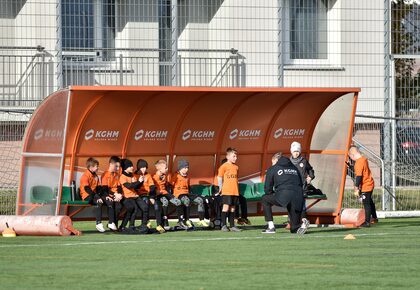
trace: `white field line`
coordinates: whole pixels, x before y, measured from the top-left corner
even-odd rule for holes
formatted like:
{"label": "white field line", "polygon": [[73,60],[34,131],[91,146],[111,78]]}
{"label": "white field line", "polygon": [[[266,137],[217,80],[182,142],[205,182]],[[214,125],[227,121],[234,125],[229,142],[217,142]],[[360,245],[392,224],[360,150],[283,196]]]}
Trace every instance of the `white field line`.
{"label": "white field line", "polygon": [[[54,243],[32,244],[24,244],[18,245],[14,244],[4,245],[0,245],[0,248],[9,248],[32,247],[63,247],[72,246],[95,245],[122,244],[131,244],[154,243],[183,242],[212,241],[246,240],[250,240],[261,239],[266,238],[273,239],[312,238],[343,238],[349,233],[343,234],[324,234],[320,235],[318,234],[299,236],[295,234],[288,234],[286,235],[282,234],[279,238],[278,234],[261,234],[261,236],[253,237],[246,237],[242,236],[232,237],[210,238],[197,238],[175,239],[169,239],[138,240],[106,241],[88,242]],[[397,232],[393,233],[380,233],[352,234],[356,237],[369,237],[392,236],[420,236],[420,232],[416,232],[408,233]]]}

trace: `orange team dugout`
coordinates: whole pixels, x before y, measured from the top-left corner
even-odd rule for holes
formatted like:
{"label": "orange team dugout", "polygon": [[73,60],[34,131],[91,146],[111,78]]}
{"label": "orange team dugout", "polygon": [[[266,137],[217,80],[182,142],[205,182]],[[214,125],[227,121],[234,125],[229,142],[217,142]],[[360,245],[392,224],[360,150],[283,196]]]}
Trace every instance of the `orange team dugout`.
{"label": "orange team dugout", "polygon": [[[249,195],[256,194],[263,179],[265,170],[271,165],[271,156],[280,150],[290,156],[290,145],[294,140],[302,143],[302,154],[307,157],[314,168],[316,177],[313,184],[327,195],[327,200],[318,201],[307,211],[311,221],[319,223],[338,223],[340,214],[346,176],[345,160],[350,144],[359,88],[265,88],[145,87],[73,86],[54,93],[45,99],[34,113],[26,129],[23,147],[20,184],[17,201],[17,213],[21,215],[55,215],[64,214],[80,220],[94,218],[93,212],[85,203],[69,198],[69,187],[74,179],[77,187],[88,157],[96,157],[100,163],[100,172],[107,169],[109,156],[115,155],[131,159],[134,165],[139,157],[149,161],[149,171],[154,172],[153,164],[158,159],[166,159],[169,163],[169,172],[175,172],[178,159],[187,159],[190,163],[191,184],[212,185],[221,161],[224,157],[227,146],[238,149],[239,180]],[[250,199],[249,214],[262,214],[260,199]],[[285,213],[283,208],[275,208],[276,213]]]}

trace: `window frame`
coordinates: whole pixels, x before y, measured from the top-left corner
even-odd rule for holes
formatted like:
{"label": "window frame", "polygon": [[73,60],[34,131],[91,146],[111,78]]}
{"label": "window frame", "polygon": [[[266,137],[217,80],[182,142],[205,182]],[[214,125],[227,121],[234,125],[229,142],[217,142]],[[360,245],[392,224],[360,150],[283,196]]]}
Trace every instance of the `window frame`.
{"label": "window frame", "polygon": [[341,1],[337,1],[331,6],[331,0],[327,0],[327,58],[323,59],[291,59],[290,26],[290,2],[295,0],[285,0],[286,9],[285,10],[286,21],[284,21],[284,39],[283,43],[284,47],[284,58],[285,66],[292,67],[298,67],[309,68],[313,67],[318,69],[321,68],[341,68],[341,60],[340,56],[341,50],[341,11],[339,3]]}

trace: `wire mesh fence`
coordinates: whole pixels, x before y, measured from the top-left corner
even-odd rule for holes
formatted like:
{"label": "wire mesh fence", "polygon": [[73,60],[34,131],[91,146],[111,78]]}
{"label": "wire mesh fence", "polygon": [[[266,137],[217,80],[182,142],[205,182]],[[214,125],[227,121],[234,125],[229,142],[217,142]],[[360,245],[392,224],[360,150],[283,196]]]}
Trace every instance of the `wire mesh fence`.
{"label": "wire mesh fence", "polygon": [[[357,114],[368,116],[356,118],[354,141],[358,143],[369,158],[377,186],[374,196],[381,209],[419,209],[417,188],[418,182],[417,133],[420,104],[420,38],[420,1],[392,0],[347,1],[343,0],[193,0],[121,1],[115,0],[0,0],[0,107],[4,112],[0,121],[2,158],[11,165],[13,173],[0,173],[0,189],[16,190],[19,154],[17,148],[30,113],[47,96],[55,90],[72,85],[211,86],[308,87],[361,87]],[[354,199],[346,195],[343,205],[354,208]],[[0,198],[11,195],[1,191]],[[396,203],[391,195],[398,196]]]}

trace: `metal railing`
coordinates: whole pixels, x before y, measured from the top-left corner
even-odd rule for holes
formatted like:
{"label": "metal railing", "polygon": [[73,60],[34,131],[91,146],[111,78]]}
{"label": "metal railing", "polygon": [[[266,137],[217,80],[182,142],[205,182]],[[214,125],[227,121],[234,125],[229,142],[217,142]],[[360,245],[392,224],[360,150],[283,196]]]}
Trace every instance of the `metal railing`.
{"label": "metal railing", "polygon": [[[66,50],[54,56],[42,47],[37,47],[0,47],[0,107],[15,108],[35,108],[39,103],[44,98],[57,89],[73,85],[115,85],[148,86],[171,85],[173,63],[159,60],[159,49],[131,49],[127,48],[107,49],[106,53],[102,49]],[[177,78],[176,83],[181,86],[240,86],[244,83],[245,75],[245,58],[234,49],[224,50],[193,50],[181,49],[178,51]],[[28,53],[34,51],[32,55]]]}

